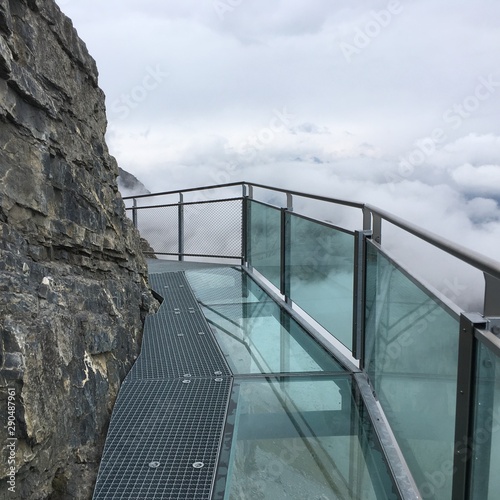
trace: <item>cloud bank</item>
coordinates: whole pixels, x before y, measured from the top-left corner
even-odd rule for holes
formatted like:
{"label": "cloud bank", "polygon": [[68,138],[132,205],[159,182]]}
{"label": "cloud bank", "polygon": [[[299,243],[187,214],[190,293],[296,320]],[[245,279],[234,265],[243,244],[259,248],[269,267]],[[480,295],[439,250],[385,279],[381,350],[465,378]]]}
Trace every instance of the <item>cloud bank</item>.
{"label": "cloud bank", "polygon": [[[368,1],[293,0],[270,2],[263,0],[149,0],[140,2],[132,0],[64,0],[62,8],[72,19],[100,67],[100,83],[106,92],[109,123],[108,142],[121,167],[133,173],[152,191],[246,180],[375,204],[457,242],[498,259],[500,237],[500,74],[498,62],[500,3],[490,0],[458,3],[451,0],[406,2],[396,0]],[[441,264],[387,227],[387,241],[395,251],[426,268],[430,277]],[[352,226],[358,224],[353,214],[316,207],[319,217]],[[466,272],[450,263],[449,279],[461,279]],[[471,296],[480,294],[481,276],[473,278]]]}

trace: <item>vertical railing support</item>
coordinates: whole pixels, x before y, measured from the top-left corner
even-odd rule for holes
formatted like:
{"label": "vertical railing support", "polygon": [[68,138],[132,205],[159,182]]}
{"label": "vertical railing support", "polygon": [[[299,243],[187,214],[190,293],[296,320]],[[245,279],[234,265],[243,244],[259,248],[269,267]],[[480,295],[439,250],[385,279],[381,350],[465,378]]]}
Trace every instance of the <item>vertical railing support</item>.
{"label": "vertical railing support", "polygon": [[242,194],[245,199],[245,197],[251,200],[254,198],[254,190],[252,185],[250,184],[242,184]]}
{"label": "vertical railing support", "polygon": [[281,209],[281,248],[280,271],[280,292],[285,298],[286,304],[291,304],[290,291],[289,267],[291,235],[291,230],[290,226],[287,222],[288,220],[287,213],[293,211],[293,196],[289,193],[287,193],[287,207]]}
{"label": "vertical railing support", "polygon": [[352,352],[354,358],[360,361],[360,368],[363,369],[365,356],[364,354],[365,336],[365,319],[366,297],[365,289],[366,285],[366,238],[370,237],[372,233],[368,230],[362,231],[355,231],[354,266],[353,325],[353,339],[352,344],[353,348]]}
{"label": "vertical railing support", "polygon": [[184,236],[185,238],[184,229],[184,203],[183,192],[179,193],[178,216],[178,253],[179,255],[178,260],[183,262],[184,258]]}
{"label": "vertical railing support", "polygon": [[242,265],[248,266],[248,257],[249,253],[248,244],[248,238],[249,216],[249,203],[250,205],[249,197],[247,193],[247,188],[244,183],[242,186],[242,238],[241,236],[242,247],[241,251],[242,257]]}
{"label": "vertical railing support", "polygon": [[382,219],[378,214],[374,213],[373,214],[373,233],[372,237],[375,242],[379,244],[381,244],[382,238]]}
{"label": "vertical railing support", "polygon": [[137,199],[135,198],[134,197],[133,201],[132,218],[134,227],[137,229],[138,227],[137,208]]}
{"label": "vertical railing support", "polygon": [[475,328],[483,329],[487,326],[485,320],[480,314],[473,313],[469,314],[462,314],[460,318],[460,325],[458,359],[457,393],[456,402],[455,429],[452,500],[465,500],[469,497],[470,477],[473,455],[473,419],[474,397],[474,385],[476,369],[476,341],[474,337]]}
{"label": "vertical railing support", "polygon": [[484,313],[485,317],[500,317],[500,280],[484,272],[485,284]]}
{"label": "vertical railing support", "polygon": [[371,212],[368,208],[364,207],[363,206],[362,212],[363,210],[363,231],[371,231],[372,227],[372,216]]}

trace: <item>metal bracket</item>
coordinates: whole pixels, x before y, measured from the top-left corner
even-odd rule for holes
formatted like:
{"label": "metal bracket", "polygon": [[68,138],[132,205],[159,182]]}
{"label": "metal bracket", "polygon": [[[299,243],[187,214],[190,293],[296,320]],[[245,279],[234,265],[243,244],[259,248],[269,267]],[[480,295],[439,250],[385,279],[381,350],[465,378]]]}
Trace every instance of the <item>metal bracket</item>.
{"label": "metal bracket", "polygon": [[496,337],[500,338],[500,317],[488,317],[487,320],[488,321],[487,326],[488,330],[492,332]]}

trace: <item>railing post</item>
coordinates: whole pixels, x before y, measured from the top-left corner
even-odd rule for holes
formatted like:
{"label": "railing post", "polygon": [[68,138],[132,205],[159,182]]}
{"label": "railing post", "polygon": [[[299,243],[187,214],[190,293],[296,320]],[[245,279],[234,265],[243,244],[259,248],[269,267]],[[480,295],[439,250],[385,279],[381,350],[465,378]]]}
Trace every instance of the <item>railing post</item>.
{"label": "railing post", "polygon": [[371,231],[365,230],[363,231],[355,231],[354,264],[354,294],[353,299],[354,303],[353,308],[353,332],[352,353],[354,358],[360,361],[360,368],[363,369],[365,362],[365,325],[366,291],[366,238],[371,237]]}
{"label": "railing post", "polygon": [[368,208],[364,207],[363,208],[362,210],[363,214],[363,231],[371,231],[372,227],[372,216],[371,212]]}
{"label": "railing post", "polygon": [[382,219],[379,214],[373,213],[373,234],[372,238],[376,243],[381,244],[382,236]]}
{"label": "railing post", "polygon": [[137,199],[135,198],[134,197],[133,201],[132,218],[134,227],[137,229],[138,228],[137,209]]}
{"label": "railing post", "polygon": [[290,293],[289,267],[290,251],[291,230],[290,226],[287,222],[287,212],[293,212],[293,196],[289,193],[287,193],[287,207],[281,209],[281,248],[280,271],[280,292],[285,298],[286,304],[291,304]]}
{"label": "railing post", "polygon": [[250,201],[250,197],[247,190],[247,186],[244,184],[242,184],[242,247],[242,265],[248,266],[249,244],[248,236]]}
{"label": "railing post", "polygon": [[178,251],[179,255],[178,260],[183,262],[184,258],[184,206],[183,202],[184,200],[182,191],[180,194],[179,192],[178,216]]}
{"label": "railing post", "polygon": [[474,336],[475,328],[482,329],[486,328],[486,320],[479,314],[474,313],[470,314],[462,314],[460,318],[458,361],[457,391],[456,402],[453,478],[452,500],[467,500],[469,493],[473,455],[473,439],[474,435],[473,422],[474,392],[474,386],[476,370],[476,342]]}
{"label": "railing post", "polygon": [[484,272],[485,284],[484,313],[485,317],[500,317],[500,280]]}

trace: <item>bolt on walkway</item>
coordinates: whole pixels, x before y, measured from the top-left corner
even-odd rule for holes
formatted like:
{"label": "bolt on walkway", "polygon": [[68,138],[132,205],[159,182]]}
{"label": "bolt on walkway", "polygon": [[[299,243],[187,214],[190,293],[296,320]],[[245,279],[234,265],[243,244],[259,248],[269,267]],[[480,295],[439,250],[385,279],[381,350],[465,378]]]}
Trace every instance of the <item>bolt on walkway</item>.
{"label": "bolt on walkway", "polygon": [[274,499],[396,499],[400,498],[353,376],[284,311],[266,292],[241,269],[222,266],[204,268],[182,263],[182,270],[165,261],[150,264],[152,289],[164,299],[158,312],[146,320],[141,354],[123,383],[114,409],[93,499]]}

